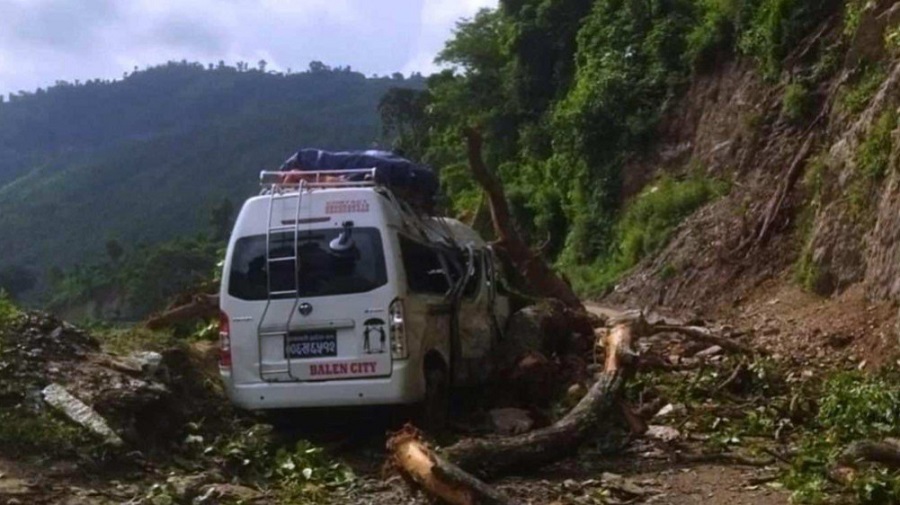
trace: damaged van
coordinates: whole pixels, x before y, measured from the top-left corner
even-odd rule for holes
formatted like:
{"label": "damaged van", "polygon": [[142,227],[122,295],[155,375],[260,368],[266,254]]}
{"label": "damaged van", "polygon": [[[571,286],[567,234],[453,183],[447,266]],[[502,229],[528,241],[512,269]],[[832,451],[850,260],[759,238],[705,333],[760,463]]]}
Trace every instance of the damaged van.
{"label": "damaged van", "polygon": [[262,193],[245,201],[236,221],[225,258],[220,297],[220,370],[227,394],[234,404],[247,410],[421,403],[427,422],[440,422],[452,386],[479,384],[490,372],[490,357],[509,315],[509,300],[499,291],[499,272],[493,251],[473,229],[454,219],[434,216],[431,210],[438,185],[432,173],[407,161],[385,153],[330,153],[305,149],[290,159],[281,170],[261,173]]}

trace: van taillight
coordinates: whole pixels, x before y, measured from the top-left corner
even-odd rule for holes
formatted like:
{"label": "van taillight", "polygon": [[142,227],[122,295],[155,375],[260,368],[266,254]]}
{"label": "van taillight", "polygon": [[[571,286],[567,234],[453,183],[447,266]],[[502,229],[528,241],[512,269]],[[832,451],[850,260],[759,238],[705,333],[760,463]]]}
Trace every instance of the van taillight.
{"label": "van taillight", "polygon": [[220,312],[219,317],[219,366],[225,368],[231,368],[232,364],[229,316],[223,312]]}
{"label": "van taillight", "polygon": [[407,336],[405,332],[404,313],[404,307],[402,299],[397,298],[393,301],[389,308],[389,321],[391,341],[391,350],[393,359],[404,359],[408,357],[408,347]]}

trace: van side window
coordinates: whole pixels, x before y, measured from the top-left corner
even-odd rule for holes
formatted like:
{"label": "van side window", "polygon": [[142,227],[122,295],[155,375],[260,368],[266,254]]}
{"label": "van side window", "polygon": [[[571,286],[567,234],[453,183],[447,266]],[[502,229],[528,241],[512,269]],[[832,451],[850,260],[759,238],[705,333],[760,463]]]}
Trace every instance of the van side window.
{"label": "van side window", "polygon": [[450,287],[449,280],[443,266],[438,250],[426,246],[407,238],[403,235],[399,235],[402,259],[407,279],[408,286],[411,291],[418,293],[426,293],[443,295],[447,293]]}

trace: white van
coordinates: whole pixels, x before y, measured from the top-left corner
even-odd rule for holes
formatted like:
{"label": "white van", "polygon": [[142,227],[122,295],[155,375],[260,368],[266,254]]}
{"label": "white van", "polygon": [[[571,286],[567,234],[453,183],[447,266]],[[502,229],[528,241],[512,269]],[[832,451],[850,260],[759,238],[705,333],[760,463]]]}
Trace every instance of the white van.
{"label": "white van", "polygon": [[397,197],[389,188],[374,183],[374,169],[306,173],[288,183],[283,172],[262,172],[263,193],[246,201],[239,214],[227,249],[220,294],[220,371],[229,398],[240,408],[257,409],[424,403],[426,410],[441,410],[451,385],[472,385],[484,380],[490,372],[490,353],[509,315],[509,300],[499,294],[494,253],[472,229],[456,220],[425,216]]}

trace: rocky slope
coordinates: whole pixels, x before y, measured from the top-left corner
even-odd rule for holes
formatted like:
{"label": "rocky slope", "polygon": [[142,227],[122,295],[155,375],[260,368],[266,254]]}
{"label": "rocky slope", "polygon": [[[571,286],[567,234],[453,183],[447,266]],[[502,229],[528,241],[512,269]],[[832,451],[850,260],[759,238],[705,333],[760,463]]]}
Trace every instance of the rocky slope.
{"label": "rocky slope", "polygon": [[[635,194],[660,173],[684,173],[702,168],[707,175],[732,181],[730,194],[702,208],[681,225],[671,242],[660,253],[642,262],[616,288],[608,300],[622,304],[662,307],[712,314],[746,302],[767,281],[786,285],[795,284],[824,297],[835,297],[861,285],[867,303],[892,305],[900,301],[900,147],[896,111],[900,101],[900,62],[891,46],[891,36],[900,18],[900,6],[884,0],[863,11],[857,32],[849,34],[840,20],[832,17],[790,54],[785,70],[777,81],[761,79],[752,62],[739,59],[721,65],[712,73],[696,76],[680,103],[670,108],[660,132],[661,141],[656,152],[630,165],[625,186],[628,193]],[[799,88],[804,109],[798,118],[795,101]]]}

